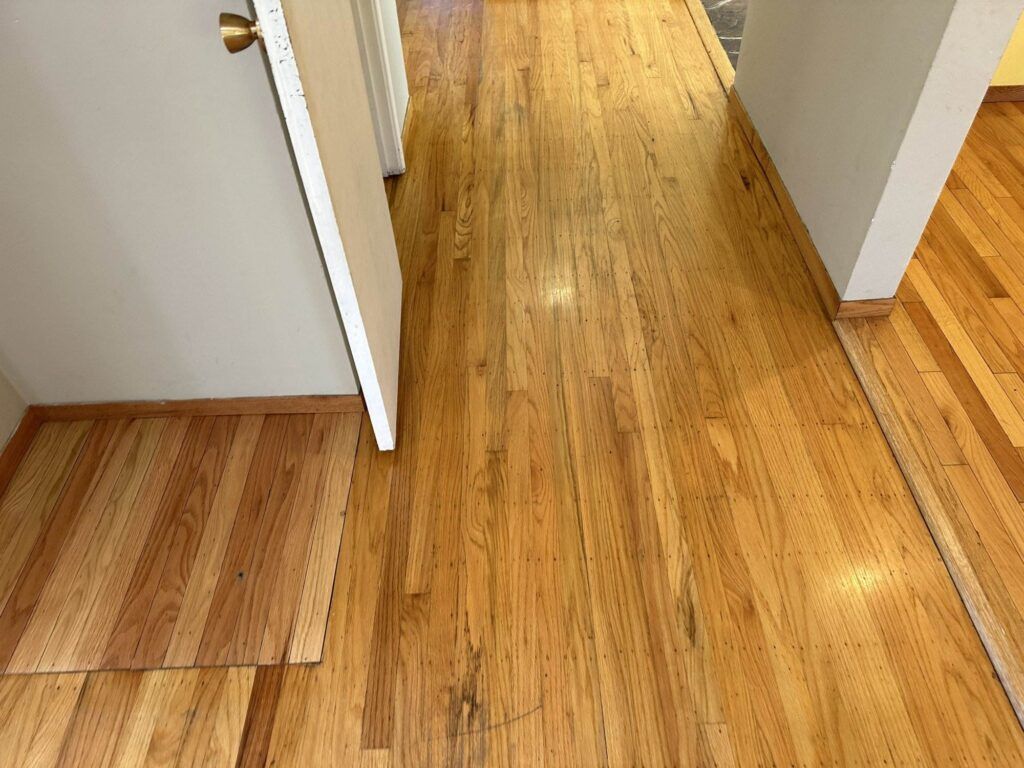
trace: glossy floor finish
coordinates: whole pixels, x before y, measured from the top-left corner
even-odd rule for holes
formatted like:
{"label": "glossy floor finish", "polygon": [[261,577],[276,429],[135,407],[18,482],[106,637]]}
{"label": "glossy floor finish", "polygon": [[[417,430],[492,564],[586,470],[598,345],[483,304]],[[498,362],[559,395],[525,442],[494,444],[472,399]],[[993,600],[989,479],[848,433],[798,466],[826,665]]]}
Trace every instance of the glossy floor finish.
{"label": "glossy floor finish", "polygon": [[436,0],[404,3],[401,13],[414,97],[407,130],[409,170],[390,190],[405,283],[401,437],[395,455],[359,452],[338,585],[323,663],[302,676],[285,672],[268,754],[283,764],[647,765],[1002,764],[1023,760],[1020,728],[854,376],[750,150],[726,116],[726,99],[684,6],[666,3]]}
{"label": "glossy floor finish", "polygon": [[15,673],[318,662],[321,653],[361,416],[357,413],[149,418],[43,423],[0,501],[0,671]]}
{"label": "glossy floor finish", "polygon": [[1020,715],[1024,712],[1024,479],[1024,104],[1008,103],[983,105],[901,286],[894,311],[889,318],[838,322],[838,328],[946,559]]}
{"label": "glossy floor finish", "polygon": [[[410,0],[400,5],[413,98],[407,129],[409,171],[389,189],[405,284],[399,447],[393,455],[375,452],[367,428],[361,432],[322,664],[260,668],[250,681],[242,672],[228,699],[181,691],[189,717],[160,728],[162,700],[147,686],[174,685],[169,673],[95,674],[75,693],[78,676],[0,678],[1,747],[14,743],[0,762],[15,763],[33,748],[46,766],[80,742],[77,734],[130,728],[131,755],[163,754],[181,764],[188,723],[221,723],[215,743],[242,765],[349,766],[510,765],[1014,765],[1024,760],[1024,737],[834,334],[752,152],[726,116],[726,99],[685,5],[634,1]],[[39,702],[59,702],[45,719]]]}

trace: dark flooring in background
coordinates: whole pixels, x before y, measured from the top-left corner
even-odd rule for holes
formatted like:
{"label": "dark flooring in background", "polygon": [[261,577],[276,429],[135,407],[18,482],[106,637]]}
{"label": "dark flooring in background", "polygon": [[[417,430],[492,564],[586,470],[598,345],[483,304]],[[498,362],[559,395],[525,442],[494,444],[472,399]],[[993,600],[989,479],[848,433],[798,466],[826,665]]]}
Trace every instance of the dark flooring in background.
{"label": "dark flooring in background", "polygon": [[734,67],[737,63],[748,4],[748,0],[701,0],[703,4],[723,46]]}

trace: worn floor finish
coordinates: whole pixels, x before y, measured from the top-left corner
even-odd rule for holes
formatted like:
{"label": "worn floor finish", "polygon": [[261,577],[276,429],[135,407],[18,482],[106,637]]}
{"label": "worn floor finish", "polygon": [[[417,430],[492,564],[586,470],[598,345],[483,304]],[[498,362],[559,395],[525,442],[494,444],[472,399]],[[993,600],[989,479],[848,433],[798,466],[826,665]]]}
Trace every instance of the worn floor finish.
{"label": "worn floor finish", "polygon": [[891,317],[836,323],[940,547],[961,589],[1019,715],[1024,716],[1024,529],[1021,525],[1024,496],[1024,162],[1024,105],[1016,103],[983,104],[900,288],[897,302]]}
{"label": "worn floor finish", "polygon": [[[249,700],[245,719],[224,715],[216,743],[243,765],[617,765],[1011,765],[1024,760],[1022,733],[809,281],[753,154],[726,116],[726,98],[684,6],[679,2],[477,0],[409,0],[401,9],[413,98],[407,129],[409,171],[390,189],[405,282],[400,438],[395,454],[378,454],[362,429],[322,665],[299,668],[266,667],[233,686]],[[140,672],[133,677],[0,679],[5,728],[49,762],[71,751],[89,722],[140,723],[128,744],[174,743],[169,762],[180,762],[185,738],[173,718],[164,733]],[[189,705],[187,723],[220,723],[221,707],[211,697]],[[45,721],[17,704],[59,698],[64,716]],[[83,686],[54,693],[57,679]]]}

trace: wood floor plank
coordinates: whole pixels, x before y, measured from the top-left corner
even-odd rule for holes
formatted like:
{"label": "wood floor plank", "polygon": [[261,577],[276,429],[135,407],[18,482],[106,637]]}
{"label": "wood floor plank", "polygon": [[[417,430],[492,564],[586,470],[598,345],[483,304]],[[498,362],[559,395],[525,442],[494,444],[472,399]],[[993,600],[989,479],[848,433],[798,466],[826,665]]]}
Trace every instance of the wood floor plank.
{"label": "wood floor plank", "polygon": [[201,642],[197,651],[196,663],[204,665],[221,663],[234,645],[234,632],[246,621],[240,616],[247,589],[246,581],[259,539],[264,512],[271,496],[287,435],[288,421],[280,416],[265,418],[235,518],[212,602],[218,609],[209,613]]}
{"label": "wood floor plank", "polygon": [[[7,717],[0,727],[0,763],[13,766],[51,766],[56,764],[85,682],[85,674],[55,676],[23,676],[7,677],[0,680],[0,701],[4,702]],[[17,693],[13,698],[7,698],[11,693]]]}
{"label": "wood floor plank", "polygon": [[0,610],[5,606],[40,534],[47,525],[55,505],[80,454],[90,425],[87,421],[64,426],[52,425],[52,429],[42,429],[31,447],[24,463],[13,479],[11,486],[0,501],[0,560],[3,564],[0,574]]}
{"label": "wood floor plank", "polygon": [[248,702],[253,684],[254,672],[252,668],[231,667],[224,669],[199,669],[194,694],[188,708],[189,717],[185,721],[180,743],[173,764],[182,766],[191,765],[235,765],[238,759]]}
{"label": "wood floor plank", "polygon": [[932,398],[929,394],[924,378],[913,369],[907,350],[899,340],[891,323],[879,322],[871,322],[872,334],[878,342],[881,352],[893,370],[894,377],[902,388],[905,397],[932,443],[931,447],[944,465],[956,465],[966,463],[960,448]]}
{"label": "wood floor plank", "polygon": [[261,644],[268,622],[280,564],[279,554],[284,546],[299,492],[299,483],[306,458],[313,416],[293,418],[289,424],[280,461],[274,471],[274,482],[260,522],[259,536],[255,544],[252,558],[245,567],[244,592],[228,658],[241,658],[246,665],[258,663]]}
{"label": "wood floor plank", "polygon": [[221,572],[225,552],[246,483],[264,421],[264,416],[243,416],[235,435],[220,484],[196,555],[194,568],[184,595],[165,658],[166,666],[191,666],[195,661]]}
{"label": "wood floor plank", "polygon": [[36,412],[26,409],[12,434],[6,438],[6,442],[0,449],[0,499],[6,492],[10,483],[23,461],[43,421]]}
{"label": "wood floor plank", "polygon": [[0,500],[4,513],[0,518],[0,530],[4,535],[3,541],[9,542],[23,522],[23,516],[14,512],[24,510],[30,503],[35,492],[47,480],[53,483],[45,469],[54,451],[67,431],[56,425],[49,425],[48,429],[41,426],[34,436],[21,462],[14,466],[13,476]]}
{"label": "wood floor plank", "polygon": [[116,752],[114,764],[126,766],[165,765],[172,764],[177,753],[183,724],[189,720],[189,709],[198,678],[197,674],[191,671],[176,671],[165,674],[147,674],[141,676],[137,698],[133,705],[131,714],[121,732]]}
{"label": "wood floor plank", "polygon": [[245,722],[242,732],[237,763],[238,768],[261,768],[267,764],[269,748],[274,726],[285,670],[284,665],[260,666],[254,677],[251,695],[248,700]]}
{"label": "wood floor plank", "polygon": [[[130,518],[136,497],[143,485],[166,424],[154,419],[141,424],[137,438],[111,491],[110,497],[98,520],[86,552],[77,571],[64,575],[76,585],[65,601],[40,660],[39,670],[47,671],[83,669],[87,661],[76,656],[76,646],[85,631],[97,602],[104,603],[110,597],[116,598],[118,593],[115,587],[111,592],[108,580],[120,576],[117,560],[125,544],[125,538],[135,533]],[[90,657],[99,650],[105,637],[101,637],[89,653]]]}
{"label": "wood floor plank", "polygon": [[[44,423],[28,469],[19,472],[5,509],[22,514],[19,530],[30,546],[10,570],[10,599],[0,609],[0,660],[14,672],[177,667],[195,665],[215,602],[233,541],[252,544],[248,563],[261,587],[243,595],[237,609],[246,621],[221,628],[229,647],[218,664],[278,663],[295,657],[303,662],[320,661],[361,415],[352,412],[263,416],[208,416]],[[310,427],[320,425],[317,456],[303,475]],[[263,464],[263,487],[249,480],[255,459]],[[249,504],[251,517],[239,525],[239,508]],[[256,455],[261,436],[270,443],[262,458]],[[263,430],[269,420],[277,426],[269,432]]]}
{"label": "wood floor plank", "polygon": [[957,364],[964,369],[975,387],[981,394],[988,408],[1000,423],[1000,431],[1007,435],[1016,447],[1024,443],[1024,422],[1014,410],[995,379],[994,374],[961,324],[922,266],[912,263],[907,271],[924,300],[923,304],[942,333],[942,337],[951,348]]}
{"label": "wood floor plank", "polygon": [[[356,451],[360,433],[360,418],[348,416],[335,425],[323,472],[323,493],[315,507],[315,524],[310,536],[309,551],[291,637],[289,659],[292,663],[311,662],[321,657],[335,573],[339,560],[337,553],[340,548]],[[261,651],[261,662],[270,663],[277,654]]]}
{"label": "wood floor plank", "polygon": [[82,690],[70,725],[64,739],[56,766],[69,768],[86,765],[107,765],[111,763],[116,751],[121,732],[128,721],[139,691],[141,676],[125,672],[88,676]]}
{"label": "wood floor plank", "polygon": [[153,602],[173,535],[206,448],[214,423],[214,417],[191,418],[183,442],[156,512],[143,549],[139,557],[126,592],[121,600],[118,616],[103,655],[103,667],[121,669],[130,667],[140,636],[140,632]]}
{"label": "wood floor plank", "polygon": [[283,546],[283,560],[287,567],[277,574],[270,603],[270,610],[260,643],[258,658],[262,664],[277,664],[287,661],[286,654],[292,633],[295,616],[294,607],[300,596],[305,565],[310,551],[311,537],[315,521],[315,507],[325,490],[325,458],[336,424],[325,418],[314,418],[304,454],[300,475],[297,480],[297,490]]}
{"label": "wood floor plank", "polygon": [[116,421],[103,421],[92,426],[78,462],[68,480],[46,527],[38,536],[0,616],[0,668],[6,667],[35,608],[36,603],[48,579],[81,507],[100,474],[98,468],[109,451],[112,440],[121,427]]}
{"label": "wood floor plank", "polygon": [[[920,333],[932,352],[961,402],[971,415],[971,420],[980,433],[1011,487],[1018,501],[1024,501],[1024,464],[1007,434],[1002,430],[1002,424],[990,409],[970,370],[964,365],[930,314],[924,303],[917,305],[910,305],[907,309]],[[1013,407],[1007,397],[1007,407]],[[998,381],[990,374],[998,387]]]}
{"label": "wood floor plank", "polygon": [[166,554],[159,583],[157,587],[140,635],[131,664],[132,668],[152,668],[161,666],[167,650],[207,520],[220,483],[238,422],[237,418],[221,417],[216,419],[207,444]]}
{"label": "wood floor plank", "polygon": [[[1003,472],[1020,452],[1004,428],[1022,417],[1002,378],[1017,374],[1012,325],[997,305],[960,318],[973,298],[1013,300],[1017,258],[950,192],[940,233],[915,258],[915,279],[952,247],[982,233],[990,245],[955,255],[942,277],[902,288],[897,326],[853,319],[831,327],[763,167],[765,149],[747,144],[686,6],[661,0],[572,0],[544,5],[517,0],[404,0],[399,9],[411,86],[405,175],[387,185],[403,273],[403,340],[397,450],[383,454],[347,416],[274,416],[237,424],[163,661],[218,664],[322,657],[319,664],[89,675],[64,744],[75,746],[102,702],[114,734],[87,745],[99,753],[183,764],[354,765],[1015,765],[1024,756],[1024,735],[997,680],[1020,676],[1024,666],[971,627],[997,618],[1011,641],[1024,635],[1012,584],[984,580],[1010,563],[1015,480]],[[985,178],[994,156],[975,142],[950,189],[969,192],[993,222],[1014,216],[1017,188],[1007,173]],[[283,6],[298,54],[304,34],[327,35],[334,20],[321,3],[289,0]],[[16,704],[34,689],[0,679],[0,728],[21,727]],[[879,415],[874,415],[835,338],[847,343]],[[915,458],[909,491],[879,425],[901,458]],[[1003,528],[977,535],[981,501]],[[987,281],[949,298],[944,293],[966,275]],[[174,509],[179,516],[195,484],[184,482]],[[185,464],[201,467],[209,440]],[[304,570],[295,570],[292,554],[306,548]],[[951,512],[933,516],[930,498]],[[359,437],[354,463],[344,449]],[[905,418],[910,437],[892,431]],[[292,620],[280,606],[298,601]]]}
{"label": "wood floor plank", "polygon": [[155,515],[186,434],[187,419],[178,418],[169,420],[164,429],[150,465],[150,469],[129,513],[124,535],[99,589],[91,611],[77,642],[74,665],[82,669],[99,668],[110,639],[120,606],[145,545]]}
{"label": "wood floor plank", "polygon": [[59,618],[67,599],[76,589],[74,577],[83,562],[89,555],[89,547],[100,519],[130,453],[136,445],[141,425],[138,421],[123,423],[111,445],[109,453],[99,467],[100,471],[87,499],[75,520],[74,526],[40,595],[36,606],[7,668],[8,671],[32,672],[36,670],[44,654],[46,645]]}
{"label": "wood floor plank", "polygon": [[[369,701],[369,687],[376,685],[378,668],[371,663],[371,652],[377,632],[374,619],[383,570],[395,455],[376,451],[368,420],[364,416],[361,428],[349,506],[346,515],[346,533],[342,541],[341,562],[351,564],[337,570],[330,619],[322,664],[315,667],[290,667],[284,681],[270,749],[270,761],[285,764],[355,763],[361,750],[364,703]],[[308,731],[311,726],[332,728],[333,740],[309,738]],[[338,705],[337,717],[326,717],[316,702],[332,700]],[[382,707],[395,707],[395,701],[381,701]],[[337,690],[345,690],[341,700],[333,699]],[[366,704],[365,713],[380,712]]]}

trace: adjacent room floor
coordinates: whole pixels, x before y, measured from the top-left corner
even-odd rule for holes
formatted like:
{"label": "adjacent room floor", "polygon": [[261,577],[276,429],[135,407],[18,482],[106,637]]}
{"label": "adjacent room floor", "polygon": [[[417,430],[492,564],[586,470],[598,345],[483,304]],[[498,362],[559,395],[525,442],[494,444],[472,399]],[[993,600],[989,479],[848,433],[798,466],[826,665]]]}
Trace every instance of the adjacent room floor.
{"label": "adjacent room floor", "polygon": [[277,765],[1012,765],[1024,762],[1024,735],[832,327],[822,313],[802,261],[753,153],[726,111],[726,97],[685,5],[633,0],[408,0],[400,6],[413,98],[407,129],[409,171],[389,188],[405,283],[399,448],[380,454],[362,429],[321,664],[248,668],[0,677],[0,765],[95,765],[139,763]]}
{"label": "adjacent room floor", "polygon": [[946,561],[957,582],[1017,711],[1024,712],[1024,531],[1021,503],[1024,499],[1024,205],[1024,105],[1017,103],[983,104],[902,284],[890,318],[838,321],[838,329]]}

